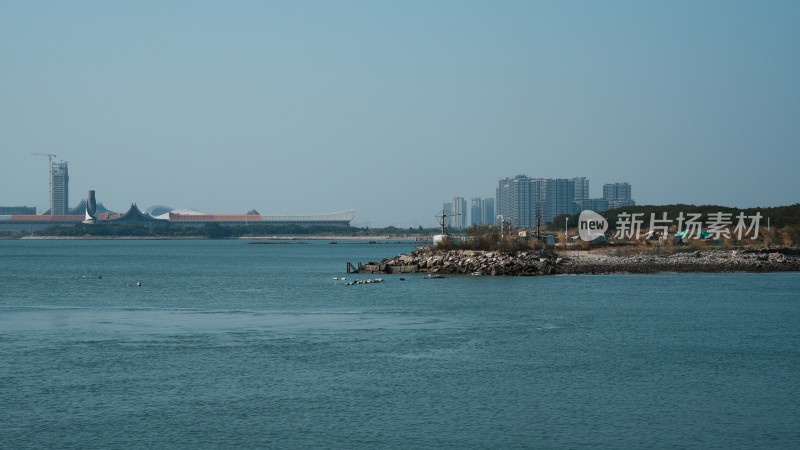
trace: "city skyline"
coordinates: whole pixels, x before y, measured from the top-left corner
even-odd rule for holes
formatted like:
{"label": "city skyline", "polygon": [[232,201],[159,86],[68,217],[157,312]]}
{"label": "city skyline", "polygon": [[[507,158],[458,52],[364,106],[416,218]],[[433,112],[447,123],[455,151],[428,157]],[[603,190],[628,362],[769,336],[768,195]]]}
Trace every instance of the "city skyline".
{"label": "city skyline", "polygon": [[580,174],[592,180],[626,180],[635,186],[638,204],[717,204],[735,207],[791,205],[798,201],[794,170],[799,166],[800,62],[798,55],[800,4],[795,2],[653,3],[552,4],[539,2],[466,3],[453,1],[382,4],[355,2],[227,3],[145,1],[132,3],[3,2],[0,7],[0,155],[0,205],[49,207],[48,174],[39,153],[54,153],[69,163],[70,190],[81,195],[93,189],[106,206],[123,211],[132,203],[190,208],[217,213],[242,213],[251,209],[274,214],[313,214],[356,209],[354,225],[436,227],[436,202],[462,192],[465,198],[492,198],[497,179],[516,173],[537,173],[558,179]]}
{"label": "city skyline", "polygon": [[[494,198],[471,197],[468,211],[465,197],[453,197],[452,201],[443,203],[441,213],[445,215],[445,223],[453,229],[462,229],[472,225],[492,225],[500,219],[521,227],[529,228],[534,226],[538,214],[544,224],[549,223],[557,216],[565,214],[575,214],[586,208],[598,212],[628,206],[635,206],[636,202],[632,197],[632,188],[629,182],[604,183],[602,189],[603,195],[599,198],[591,198],[591,181],[586,177],[575,177],[567,179],[541,178],[529,177],[525,175],[500,178]],[[495,202],[498,206],[495,212]]]}
{"label": "city skyline", "polygon": [[635,202],[631,197],[631,185],[626,182],[607,183],[603,185],[603,199],[590,198],[590,180],[586,177],[560,178],[537,178],[521,174],[511,177],[504,177],[499,180],[496,191],[497,217],[518,227],[531,228],[540,223],[545,224],[552,222],[555,217],[566,214],[574,214],[584,209],[592,209],[598,212],[605,211],[611,207],[634,206]]}
{"label": "city skyline", "polygon": [[[604,183],[602,198],[590,198],[591,184],[587,177],[574,177],[570,179],[532,178],[525,175],[500,178],[495,198],[472,197],[469,202],[463,197],[453,197],[451,202],[443,203],[441,214],[438,219],[451,228],[462,229],[475,225],[494,225],[498,219],[525,228],[533,227],[537,223],[550,223],[557,216],[565,214],[575,214],[584,209],[600,212],[636,204],[632,197],[632,188],[629,182]],[[44,215],[85,214],[85,220],[92,223],[96,221],[95,213],[97,206],[94,190],[89,190],[87,199],[82,199],[77,207],[70,207],[68,201],[69,184],[68,165],[67,161],[52,162],[53,154],[39,154],[48,157],[50,172],[50,190],[51,208]],[[36,208],[0,206],[8,214],[36,214]],[[168,211],[175,208],[154,205],[147,210],[153,209]],[[188,210],[183,212],[194,215],[200,211]],[[494,206],[497,199],[499,207],[496,216]],[[246,214],[259,215],[254,208]],[[216,214],[206,212],[210,217]],[[246,217],[240,214],[235,217]],[[86,205],[92,205],[91,210]]]}
{"label": "city skyline", "polygon": [[[631,195],[632,188],[629,182],[604,183],[602,187],[602,197],[591,198],[590,181],[587,177],[574,177],[569,179],[533,178],[523,175],[500,178],[500,183],[517,178],[526,178],[539,183],[535,195],[543,196],[537,206],[529,206],[531,217],[535,217],[535,211],[540,211],[544,223],[548,223],[556,216],[564,214],[574,214],[585,209],[599,212],[629,206],[637,206]],[[441,213],[445,213],[447,226],[457,229],[464,229],[472,225],[493,225],[503,214],[495,215],[495,202],[498,197],[488,198],[472,197],[468,203],[466,198],[456,196],[450,202],[444,203],[437,216],[437,221],[441,218]],[[1,205],[7,214],[49,214],[54,210],[56,215],[75,214],[78,209],[85,208],[85,197],[70,207],[68,197],[69,186],[68,161],[55,162],[51,160],[49,164],[50,170],[50,194],[51,208],[41,213],[36,207],[24,205]],[[516,220],[524,227],[532,227],[533,219],[529,222]],[[558,188],[565,182],[569,183],[568,192]],[[193,212],[215,215],[210,211],[200,211],[189,208]],[[548,195],[548,184],[554,187]],[[160,204],[151,207],[164,208]],[[256,213],[254,209],[245,214]],[[507,217],[513,216],[506,212]],[[90,190],[90,196],[95,191]],[[537,204],[529,201],[531,205]],[[42,154],[46,156],[57,156]]]}

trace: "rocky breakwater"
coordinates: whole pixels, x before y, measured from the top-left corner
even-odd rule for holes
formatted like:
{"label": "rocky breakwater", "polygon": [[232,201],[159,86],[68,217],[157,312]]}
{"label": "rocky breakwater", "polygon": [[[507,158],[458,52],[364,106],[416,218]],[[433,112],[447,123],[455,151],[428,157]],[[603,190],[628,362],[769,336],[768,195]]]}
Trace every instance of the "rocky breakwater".
{"label": "rocky breakwater", "polygon": [[667,255],[658,255],[643,253],[625,256],[588,254],[565,258],[559,268],[559,273],[574,274],[635,273],[690,272],[775,272],[800,270],[800,259],[791,252],[766,249],[759,251],[705,251],[683,252]]}
{"label": "rocky breakwater", "polygon": [[373,267],[383,273],[415,273],[460,274],[523,276],[566,274],[654,273],[671,272],[765,272],[800,271],[800,255],[797,249],[767,249],[744,251],[703,251],[683,252],[667,255],[640,253],[628,256],[621,256],[591,252],[572,252],[563,257],[550,250],[507,252],[464,250],[438,251],[426,248],[384,260]]}
{"label": "rocky breakwater", "polygon": [[527,276],[557,274],[556,265],[561,262],[559,257],[551,251],[547,250],[511,252],[502,252],[467,250],[454,250],[441,252],[427,248],[384,260],[379,264],[384,267],[386,273],[405,273],[422,272],[444,274],[503,275],[522,275]]}

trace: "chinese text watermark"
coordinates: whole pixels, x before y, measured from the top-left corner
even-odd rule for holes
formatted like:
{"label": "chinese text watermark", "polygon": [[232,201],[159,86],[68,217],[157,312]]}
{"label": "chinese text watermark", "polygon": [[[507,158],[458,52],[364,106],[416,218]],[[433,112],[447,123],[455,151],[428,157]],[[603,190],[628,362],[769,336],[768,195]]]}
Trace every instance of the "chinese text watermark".
{"label": "chinese text watermark", "polygon": [[[700,213],[686,213],[680,212],[677,218],[671,220],[665,212],[658,216],[654,213],[650,214],[647,238],[667,238],[671,225],[676,224],[675,236],[683,240],[698,239],[713,239],[730,238],[734,236],[739,240],[749,238],[758,239],[760,222],[762,218],[761,212],[757,212],[753,215],[746,215],[742,212],[735,216],[731,213],[716,212],[708,214],[707,220],[703,222]],[[609,223],[595,211],[585,210],[580,213],[578,226],[580,238],[585,241],[592,241],[605,234]],[[630,213],[622,212],[617,217],[616,230],[613,237],[617,239],[640,239],[642,229],[645,224],[645,213]]]}

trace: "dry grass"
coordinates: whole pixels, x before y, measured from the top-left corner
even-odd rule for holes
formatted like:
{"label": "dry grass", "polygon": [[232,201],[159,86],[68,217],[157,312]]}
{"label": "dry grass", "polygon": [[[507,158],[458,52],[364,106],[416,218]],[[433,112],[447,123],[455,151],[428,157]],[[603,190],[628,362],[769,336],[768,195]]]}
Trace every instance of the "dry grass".
{"label": "dry grass", "polygon": [[[733,250],[758,249],[769,246],[783,246],[792,247],[800,246],[800,226],[777,229],[761,227],[757,239],[751,239],[751,232],[746,239],[738,240],[732,228],[730,237],[717,240],[690,239],[676,245],[672,236],[665,240],[646,241],[642,238],[638,240],[613,240],[611,244],[598,246],[582,241],[571,241],[569,247],[565,250],[585,251],[600,254],[623,256],[629,256],[638,254],[669,255],[686,252],[717,250]],[[647,230],[643,230],[641,236],[645,234]],[[674,234],[674,229],[670,230]]]}
{"label": "dry grass", "polygon": [[[565,239],[564,231],[555,233],[562,244],[555,250],[565,252],[576,251],[610,255],[626,256],[638,254],[671,255],[676,253],[700,251],[757,249],[769,246],[800,246],[800,226],[780,228],[782,229],[760,227],[757,239],[751,239],[752,233],[748,234],[748,238],[738,241],[732,227],[730,237],[717,240],[690,239],[678,244],[673,243],[674,226],[670,230],[671,234],[667,240],[646,241],[643,237],[647,230],[642,230],[638,240],[614,240],[609,244],[593,244],[580,240]],[[512,236],[505,236],[501,239],[497,232],[489,228],[482,233],[475,233],[465,242],[455,239],[439,244],[440,249],[484,250],[491,251],[525,251],[547,248],[544,244],[535,240],[524,240],[516,239]],[[569,235],[574,236],[578,233],[574,228]],[[567,247],[562,246],[565,241],[570,241]]]}

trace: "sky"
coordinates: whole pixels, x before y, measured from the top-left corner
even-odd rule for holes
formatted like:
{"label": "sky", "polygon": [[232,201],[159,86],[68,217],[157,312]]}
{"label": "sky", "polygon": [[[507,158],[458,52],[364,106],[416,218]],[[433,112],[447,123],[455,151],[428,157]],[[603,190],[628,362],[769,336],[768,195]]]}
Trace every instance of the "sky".
{"label": "sky", "polygon": [[788,205],[800,201],[800,1],[414,1],[34,1],[0,1],[0,205],[49,208],[48,158],[30,153],[51,153],[70,164],[70,205],[76,205],[92,188],[106,208],[124,212],[134,202],[142,209],[158,204],[212,213],[315,214],[355,209],[354,226],[433,227],[442,204],[454,197],[494,197],[499,178],[524,174],[536,178],[589,177],[592,197],[601,197],[603,183],[628,181],[637,204],[716,204],[739,207]]}

